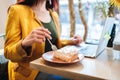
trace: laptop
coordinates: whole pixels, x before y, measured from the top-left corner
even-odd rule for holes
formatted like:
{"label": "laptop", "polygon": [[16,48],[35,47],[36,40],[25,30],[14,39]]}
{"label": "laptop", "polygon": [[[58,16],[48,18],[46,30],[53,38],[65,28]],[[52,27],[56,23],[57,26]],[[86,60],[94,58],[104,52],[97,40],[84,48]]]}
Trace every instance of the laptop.
{"label": "laptop", "polygon": [[110,38],[110,36],[112,29],[115,19],[116,18],[108,17],[107,16],[105,23],[105,25],[104,25],[100,39],[97,45],[93,44],[84,44],[84,47],[79,50],[79,53],[85,55],[83,56],[88,57],[95,58],[103,52],[107,45],[108,41]]}

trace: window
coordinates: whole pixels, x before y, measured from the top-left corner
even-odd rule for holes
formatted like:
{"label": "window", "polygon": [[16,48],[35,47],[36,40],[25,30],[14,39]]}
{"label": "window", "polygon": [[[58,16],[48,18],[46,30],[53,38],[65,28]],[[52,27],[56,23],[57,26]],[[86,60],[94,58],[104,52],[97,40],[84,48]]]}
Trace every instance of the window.
{"label": "window", "polygon": [[[88,33],[87,40],[92,40],[90,39],[94,40],[92,39],[96,40],[100,40],[99,39],[101,35],[102,30],[104,26],[105,18],[104,19],[103,14],[99,8],[96,8],[96,6],[99,6],[97,2],[98,1],[100,0],[82,0],[82,5],[84,16],[86,20],[88,27]],[[69,38],[70,36],[70,17],[69,13],[70,15],[69,11],[68,0],[59,0],[60,6],[59,5],[60,9],[59,8],[60,12],[60,19],[62,31],[62,33],[61,37],[64,38]],[[75,34],[78,34],[83,37],[84,33],[84,27],[81,21],[79,14],[78,4],[78,0],[73,0],[74,2],[75,17],[76,21],[74,22],[76,22],[75,27],[76,27],[75,32]],[[98,3],[102,3],[100,4],[107,2],[108,4],[108,0],[102,0]],[[105,8],[106,8],[105,10],[109,9],[108,8],[108,5],[106,5]],[[96,34],[98,35],[95,35]]]}

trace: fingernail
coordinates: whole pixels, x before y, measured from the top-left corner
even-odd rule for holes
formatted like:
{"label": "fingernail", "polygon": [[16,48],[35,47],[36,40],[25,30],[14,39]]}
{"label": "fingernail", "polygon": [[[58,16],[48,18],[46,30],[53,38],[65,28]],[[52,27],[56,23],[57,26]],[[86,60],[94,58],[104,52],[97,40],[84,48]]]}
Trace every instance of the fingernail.
{"label": "fingernail", "polygon": [[44,38],[44,43],[46,40],[46,38]]}
{"label": "fingernail", "polygon": [[51,34],[50,30],[49,33]]}
{"label": "fingernail", "polygon": [[52,39],[52,37],[49,38]]}

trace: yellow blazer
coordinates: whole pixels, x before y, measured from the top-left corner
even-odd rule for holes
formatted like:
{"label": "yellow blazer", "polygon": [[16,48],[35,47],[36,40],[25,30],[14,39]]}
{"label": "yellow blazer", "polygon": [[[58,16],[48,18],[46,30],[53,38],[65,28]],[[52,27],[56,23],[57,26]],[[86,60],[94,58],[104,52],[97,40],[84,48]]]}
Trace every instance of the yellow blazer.
{"label": "yellow blazer", "polygon": [[[34,80],[38,72],[37,70],[31,69],[29,63],[34,60],[41,57],[42,54],[44,53],[45,43],[40,44],[38,43],[34,43],[32,46],[32,50],[29,56],[27,56],[27,54],[23,48],[22,49],[21,43],[22,41],[33,29],[38,28],[42,26],[41,22],[37,19],[33,11],[30,7],[23,5],[15,5],[11,6],[8,14],[8,18],[6,26],[6,37],[4,49],[4,54],[6,58],[10,60],[9,63],[8,68],[9,76],[9,80]],[[59,18],[57,14],[57,13],[52,10],[49,10],[55,24],[56,29],[58,33],[58,47],[61,48],[61,47],[70,44],[74,44],[70,41],[66,40],[60,40],[60,33]]]}

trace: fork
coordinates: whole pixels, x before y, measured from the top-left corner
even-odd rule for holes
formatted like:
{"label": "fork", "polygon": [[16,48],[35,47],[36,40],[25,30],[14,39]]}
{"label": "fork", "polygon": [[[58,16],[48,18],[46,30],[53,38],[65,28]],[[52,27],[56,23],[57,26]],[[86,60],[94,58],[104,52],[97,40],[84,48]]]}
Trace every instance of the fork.
{"label": "fork", "polygon": [[[58,48],[54,45],[53,45],[51,41],[47,38],[47,39],[50,44],[53,51],[57,50]],[[38,18],[38,20],[39,20],[39,19]]]}
{"label": "fork", "polygon": [[53,45],[51,41],[47,38],[47,39],[49,42],[53,51],[54,51],[58,49],[55,45]]}

